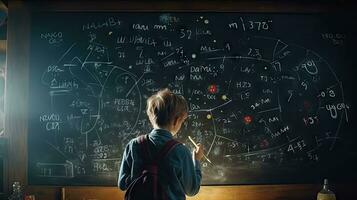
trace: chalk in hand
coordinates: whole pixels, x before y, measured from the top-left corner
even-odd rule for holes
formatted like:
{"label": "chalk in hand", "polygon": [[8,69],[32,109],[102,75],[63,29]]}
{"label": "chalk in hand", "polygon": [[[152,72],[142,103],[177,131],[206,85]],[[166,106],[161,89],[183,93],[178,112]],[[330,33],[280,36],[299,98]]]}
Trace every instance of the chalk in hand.
{"label": "chalk in hand", "polygon": [[[193,145],[197,148],[200,148],[198,146],[190,136],[188,136],[189,139]],[[210,163],[212,163],[206,155],[203,155],[206,160]]]}

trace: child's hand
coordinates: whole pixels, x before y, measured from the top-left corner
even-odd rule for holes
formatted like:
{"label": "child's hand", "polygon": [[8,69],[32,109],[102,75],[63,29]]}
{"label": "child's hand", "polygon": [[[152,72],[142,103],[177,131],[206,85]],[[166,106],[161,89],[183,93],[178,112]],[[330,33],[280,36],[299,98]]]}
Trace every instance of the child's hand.
{"label": "child's hand", "polygon": [[197,144],[198,147],[193,151],[195,161],[196,160],[201,161],[204,156],[204,146],[201,144]]}

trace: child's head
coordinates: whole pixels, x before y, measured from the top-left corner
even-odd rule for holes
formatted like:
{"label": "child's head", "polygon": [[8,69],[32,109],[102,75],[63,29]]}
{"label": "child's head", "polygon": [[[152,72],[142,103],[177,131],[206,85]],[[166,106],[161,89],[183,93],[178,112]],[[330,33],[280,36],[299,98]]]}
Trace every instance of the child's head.
{"label": "child's head", "polygon": [[151,123],[154,128],[163,128],[168,129],[171,133],[176,134],[180,128],[182,123],[186,119],[188,112],[188,106],[186,101],[183,96],[174,94],[170,90],[166,88],[159,91],[148,98],[147,103],[147,114]]}

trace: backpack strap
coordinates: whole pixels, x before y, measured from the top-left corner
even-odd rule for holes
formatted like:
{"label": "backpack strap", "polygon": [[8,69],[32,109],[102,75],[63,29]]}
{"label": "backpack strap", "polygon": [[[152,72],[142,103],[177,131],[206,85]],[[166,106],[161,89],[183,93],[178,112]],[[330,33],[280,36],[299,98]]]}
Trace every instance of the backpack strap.
{"label": "backpack strap", "polygon": [[173,148],[180,144],[181,143],[173,139],[172,139],[170,140],[169,140],[159,152],[153,161],[153,163],[156,163],[157,164],[164,159]]}
{"label": "backpack strap", "polygon": [[139,140],[139,143],[141,147],[142,154],[144,158],[144,163],[150,163],[150,156],[151,158],[150,153],[150,151],[148,143],[149,137],[148,139],[148,135],[141,135],[138,140]]}
{"label": "backpack strap", "polygon": [[149,138],[148,134],[144,135],[141,135],[139,138],[139,145],[140,143],[142,153],[144,157],[144,160],[146,163],[155,164],[157,165],[160,161],[164,159],[167,155],[176,145],[181,144],[181,143],[173,139],[170,140],[165,143],[165,144],[153,160],[151,160],[150,151],[148,141],[149,143]]}
{"label": "backpack strap", "polygon": [[[154,174],[158,174],[158,166],[161,160],[163,160],[167,155],[176,145],[180,144],[181,143],[173,139],[168,141],[162,148],[158,153],[154,160],[151,160],[150,157],[149,141],[149,137],[147,133],[146,135],[141,135],[139,138],[139,143],[141,147],[142,153],[144,157],[144,162],[146,166],[144,167],[143,174],[148,173]],[[158,184],[157,175],[153,176],[153,195],[156,200],[158,196]],[[162,193],[162,199],[167,199],[167,197],[166,193]]]}

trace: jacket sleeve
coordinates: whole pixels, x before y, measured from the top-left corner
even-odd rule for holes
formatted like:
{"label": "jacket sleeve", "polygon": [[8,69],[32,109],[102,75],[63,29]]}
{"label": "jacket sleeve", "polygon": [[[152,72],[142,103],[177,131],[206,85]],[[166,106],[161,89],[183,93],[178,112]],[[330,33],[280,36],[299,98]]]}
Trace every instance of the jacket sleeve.
{"label": "jacket sleeve", "polygon": [[183,146],[182,151],[183,156],[182,157],[182,180],[182,185],[186,195],[191,196],[192,196],[196,195],[199,191],[202,177],[200,165],[199,161],[193,159],[193,157],[191,153],[187,148]]}
{"label": "jacket sleeve", "polygon": [[132,158],[130,148],[131,150],[131,142],[129,142],[126,147],[124,151],[120,168],[119,173],[118,181],[118,185],[121,190],[126,190],[130,183],[131,173]]}

